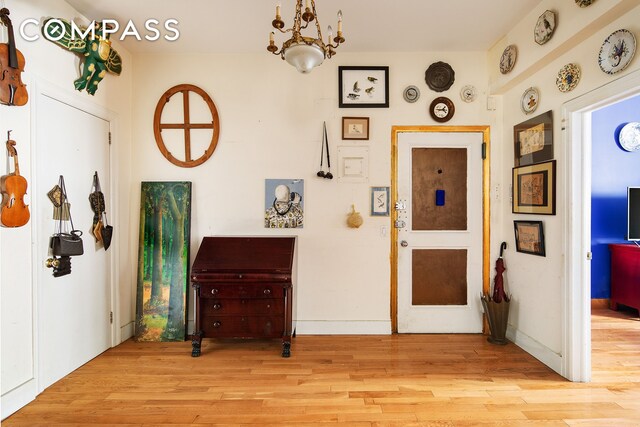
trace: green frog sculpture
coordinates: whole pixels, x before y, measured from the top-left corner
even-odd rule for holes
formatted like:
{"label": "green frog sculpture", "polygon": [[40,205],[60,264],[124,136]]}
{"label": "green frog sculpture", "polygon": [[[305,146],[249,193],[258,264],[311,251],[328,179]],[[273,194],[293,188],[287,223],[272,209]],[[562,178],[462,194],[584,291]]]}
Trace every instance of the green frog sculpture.
{"label": "green frog sculpture", "polygon": [[[79,26],[82,35],[72,32],[71,22],[58,18],[49,18],[43,22],[42,31],[48,40],[78,54],[84,58],[81,77],[74,81],[75,88],[80,91],[85,89],[89,94],[94,95],[100,83],[108,71],[119,76],[122,70],[122,60],[118,52],[111,47],[110,32],[103,32],[103,22],[94,22],[94,31],[87,31],[87,27]],[[112,29],[108,23],[105,28]]]}

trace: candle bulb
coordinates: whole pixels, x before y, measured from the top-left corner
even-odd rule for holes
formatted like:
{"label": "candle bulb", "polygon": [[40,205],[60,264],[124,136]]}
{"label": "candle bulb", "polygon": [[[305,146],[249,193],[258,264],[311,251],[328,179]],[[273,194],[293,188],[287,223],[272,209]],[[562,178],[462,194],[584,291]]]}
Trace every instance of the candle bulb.
{"label": "candle bulb", "polygon": [[306,8],[309,9],[310,7],[310,1],[308,0],[306,0]]}
{"label": "candle bulb", "polygon": [[273,44],[274,42],[274,33],[273,31],[269,33],[269,38],[270,44]]}
{"label": "candle bulb", "polygon": [[281,4],[278,2],[276,5],[276,16],[279,17],[281,12]]}
{"label": "candle bulb", "polygon": [[328,36],[329,44],[330,44],[332,40],[333,32],[332,28],[329,24],[327,31],[328,29]]}
{"label": "candle bulb", "polygon": [[338,33],[341,33],[342,31],[342,12],[340,9],[337,14],[338,18],[338,30],[337,28]]}

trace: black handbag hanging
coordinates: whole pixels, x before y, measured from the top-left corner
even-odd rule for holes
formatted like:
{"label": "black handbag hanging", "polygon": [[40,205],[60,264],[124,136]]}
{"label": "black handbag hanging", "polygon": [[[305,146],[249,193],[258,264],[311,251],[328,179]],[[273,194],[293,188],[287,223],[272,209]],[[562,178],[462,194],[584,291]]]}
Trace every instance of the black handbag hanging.
{"label": "black handbag hanging", "polygon": [[[50,240],[50,246],[52,255],[61,257],[72,256],[78,256],[83,254],[83,242],[81,236],[83,231],[75,229],[72,220],[69,203],[63,176],[60,174],[59,187],[61,192],[60,196],[61,204],[54,208],[60,211],[57,213],[58,220],[56,229]],[[65,223],[70,222],[70,229]],[[68,217],[68,221],[64,219]]]}

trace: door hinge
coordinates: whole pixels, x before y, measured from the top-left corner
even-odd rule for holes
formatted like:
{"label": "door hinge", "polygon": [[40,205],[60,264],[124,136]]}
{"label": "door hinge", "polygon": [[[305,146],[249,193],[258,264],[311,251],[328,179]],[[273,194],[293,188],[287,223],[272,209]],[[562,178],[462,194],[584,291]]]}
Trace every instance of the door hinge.
{"label": "door hinge", "polygon": [[593,256],[591,251],[590,251],[588,252],[587,253],[587,260],[592,260],[592,256]]}
{"label": "door hinge", "polygon": [[113,324],[113,312],[111,311],[109,316],[110,324]]}
{"label": "door hinge", "polygon": [[483,142],[481,146],[482,154],[482,158],[483,160],[486,159],[487,151],[487,146],[486,142]]}
{"label": "door hinge", "polygon": [[110,146],[112,142],[112,135],[110,131],[108,134],[108,142]]}

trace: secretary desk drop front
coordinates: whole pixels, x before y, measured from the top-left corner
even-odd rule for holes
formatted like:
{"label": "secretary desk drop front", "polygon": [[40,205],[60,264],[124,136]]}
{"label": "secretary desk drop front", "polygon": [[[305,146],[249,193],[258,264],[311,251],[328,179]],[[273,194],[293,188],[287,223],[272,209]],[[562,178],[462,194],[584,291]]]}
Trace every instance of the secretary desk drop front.
{"label": "secretary desk drop front", "polygon": [[191,279],[195,294],[195,329],[192,338],[192,357],[200,356],[202,338],[277,338],[282,339],[282,357],[290,357],[291,338],[295,330],[295,279],[295,237],[205,237],[202,241],[191,270]]}

